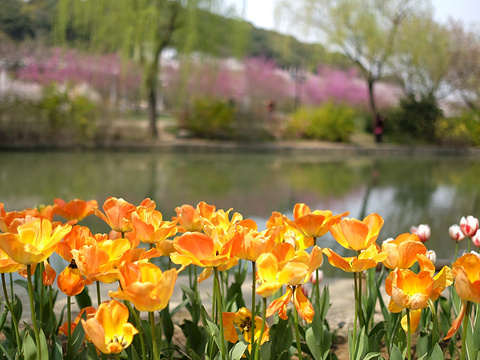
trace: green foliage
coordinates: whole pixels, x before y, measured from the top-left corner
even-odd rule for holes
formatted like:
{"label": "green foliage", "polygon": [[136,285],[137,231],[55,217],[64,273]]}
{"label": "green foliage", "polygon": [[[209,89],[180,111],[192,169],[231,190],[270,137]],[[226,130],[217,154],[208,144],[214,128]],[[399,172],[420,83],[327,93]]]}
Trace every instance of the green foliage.
{"label": "green foliage", "polygon": [[55,138],[57,143],[63,142],[82,143],[93,139],[97,134],[101,111],[97,102],[89,97],[88,93],[76,87],[62,87],[52,84],[44,89],[39,99],[6,101],[0,102],[0,110],[4,118],[0,126],[0,138],[4,141],[28,141],[33,140],[37,143],[48,142]]}
{"label": "green foliage", "polygon": [[443,118],[438,121],[436,132],[436,139],[442,144],[452,146],[480,146],[480,111],[476,110],[465,111],[461,116],[449,118]]}
{"label": "green foliage", "polygon": [[423,96],[418,100],[414,95],[410,95],[400,101],[400,106],[398,110],[392,113],[391,118],[387,120],[386,132],[391,135],[394,140],[407,143],[413,140],[417,140],[431,142],[435,141],[435,130],[438,119],[443,115],[441,109],[439,108],[433,95]]}
{"label": "green foliage", "polygon": [[63,89],[53,84],[44,88],[43,97],[38,105],[47,120],[51,130],[55,132],[65,127],[78,131],[80,136],[84,138],[92,138],[94,130],[94,122],[97,115],[97,105],[84,94],[76,94],[75,88],[69,89]]}
{"label": "green foliage", "polygon": [[183,119],[185,123],[186,128],[195,136],[216,139],[227,139],[232,137],[234,132],[235,114],[235,109],[233,105],[227,101],[210,98],[199,98],[194,101],[191,110],[187,113]]}
{"label": "green foliage", "polygon": [[293,115],[289,127],[289,132],[305,138],[312,139],[332,141],[348,142],[350,136],[355,129],[355,124],[356,112],[350,106],[329,102],[319,107],[313,108],[301,108]]}

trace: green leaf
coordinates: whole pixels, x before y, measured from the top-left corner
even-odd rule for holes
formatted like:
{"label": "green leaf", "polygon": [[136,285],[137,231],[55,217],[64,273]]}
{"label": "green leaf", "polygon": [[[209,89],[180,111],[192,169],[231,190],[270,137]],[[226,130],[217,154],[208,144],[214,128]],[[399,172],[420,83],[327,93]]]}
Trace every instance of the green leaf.
{"label": "green leaf", "polygon": [[368,353],[363,359],[364,360],[369,360],[375,358],[381,358],[380,353],[378,352],[370,352],[372,353]]}
{"label": "green leaf", "polygon": [[0,344],[0,349],[5,357],[8,359],[6,360],[13,360],[13,359],[8,353],[4,347],[3,347],[1,343]]}
{"label": "green leaf", "polygon": [[174,331],[174,327],[171,315],[169,309],[168,305],[167,307],[160,312],[161,320],[161,322],[163,326],[163,331],[165,338],[167,341],[167,343],[171,343],[173,337]]}
{"label": "green leaf", "polygon": [[77,325],[71,336],[71,339],[70,352],[67,352],[67,359],[74,359],[79,351],[83,343],[85,335],[85,332],[81,323],[81,322],[77,324]]}
{"label": "green leaf", "polygon": [[63,360],[63,354],[62,345],[60,340],[57,336],[53,335],[53,342],[51,350],[51,359],[56,360]]}
{"label": "green leaf", "polygon": [[41,358],[44,359],[48,359],[49,357],[49,348],[46,339],[45,335],[42,329],[39,329],[39,338],[41,346]]}
{"label": "green leaf", "polygon": [[37,358],[37,348],[35,344],[34,339],[30,336],[29,332],[26,332],[23,344],[23,348],[24,360],[36,360]]}
{"label": "green leaf", "polygon": [[248,344],[244,342],[237,342],[232,348],[229,352],[229,359],[232,360],[240,360],[243,356],[248,346]]}
{"label": "green leaf", "polygon": [[403,357],[401,352],[399,348],[394,344],[392,347],[392,349],[390,355],[390,360],[404,360],[404,357]]}
{"label": "green leaf", "polygon": [[[308,347],[311,353],[311,354],[315,360],[321,360],[322,358],[320,347],[317,343],[317,339],[314,333],[314,331],[312,327],[311,327],[307,329],[305,336],[305,340]],[[321,337],[319,340],[321,341]]]}
{"label": "green leaf", "polygon": [[85,286],[83,290],[80,294],[76,295],[75,297],[79,310],[80,310],[86,307],[92,306],[92,302],[90,297],[89,295],[89,291],[87,286]]}
{"label": "green leaf", "polygon": [[191,349],[188,349],[188,353],[193,360],[202,360],[202,358],[198,355],[197,355],[195,351]]}
{"label": "green leaf", "polygon": [[99,358],[96,347],[92,344],[91,343],[87,343],[87,347],[88,351],[87,360],[99,360]]}
{"label": "green leaf", "polygon": [[435,344],[431,351],[431,355],[429,352],[429,356],[428,359],[431,360],[443,360],[444,358],[442,350],[438,343],[436,344]]}

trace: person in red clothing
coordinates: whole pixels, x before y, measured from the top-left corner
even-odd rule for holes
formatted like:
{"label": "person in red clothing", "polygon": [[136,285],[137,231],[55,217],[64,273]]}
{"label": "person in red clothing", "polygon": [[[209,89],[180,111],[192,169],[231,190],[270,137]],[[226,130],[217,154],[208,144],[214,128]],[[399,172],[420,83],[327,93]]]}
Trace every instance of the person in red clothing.
{"label": "person in red clothing", "polygon": [[385,120],[384,119],[381,115],[377,113],[374,118],[374,126],[375,142],[377,143],[381,143],[382,141],[382,137],[384,129],[384,125]]}

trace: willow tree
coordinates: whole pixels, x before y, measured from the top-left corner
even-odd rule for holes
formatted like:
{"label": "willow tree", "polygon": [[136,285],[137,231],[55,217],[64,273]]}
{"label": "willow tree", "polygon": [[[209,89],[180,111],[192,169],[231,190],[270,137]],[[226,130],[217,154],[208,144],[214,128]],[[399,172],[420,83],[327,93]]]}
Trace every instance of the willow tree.
{"label": "willow tree", "polygon": [[370,106],[373,112],[377,114],[377,109],[374,94],[374,86],[376,82],[386,75],[387,65],[389,59],[394,52],[399,29],[406,18],[413,16],[420,5],[426,2],[421,0],[301,0],[295,3],[283,0],[279,4],[278,13],[288,17],[294,18],[296,22],[300,21],[319,35],[319,40],[327,43],[331,50],[343,53],[360,71],[368,86]]}
{"label": "willow tree", "polygon": [[447,82],[451,61],[451,54],[449,50],[452,45],[452,37],[448,28],[444,25],[435,22],[430,13],[419,14],[406,20],[403,27],[400,29],[395,53],[390,57],[389,66],[393,71],[406,96],[411,95],[419,97],[431,97],[437,100],[446,96],[450,91]]}
{"label": "willow tree", "polygon": [[[89,49],[104,52],[120,51],[124,58],[134,60],[141,66],[145,93],[148,100],[148,117],[151,136],[155,138],[159,136],[156,124],[157,116],[157,101],[161,54],[167,47],[175,47],[177,51],[195,50],[198,46],[195,42],[202,38],[198,37],[200,21],[200,17],[207,16],[213,12],[217,14],[222,14],[221,1],[207,0],[59,0],[55,34],[57,40],[64,43],[70,41],[89,44]],[[204,38],[215,39],[214,33],[232,34],[231,29],[216,28],[212,25],[208,27],[209,34],[202,34]],[[227,16],[231,15],[231,9],[227,9]]]}

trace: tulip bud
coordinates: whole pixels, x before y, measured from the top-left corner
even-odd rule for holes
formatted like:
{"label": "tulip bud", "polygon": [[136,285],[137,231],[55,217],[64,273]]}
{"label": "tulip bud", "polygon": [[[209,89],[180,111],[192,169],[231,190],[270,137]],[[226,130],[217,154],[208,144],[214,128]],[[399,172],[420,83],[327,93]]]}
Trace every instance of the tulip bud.
{"label": "tulip bud", "polygon": [[475,246],[480,247],[480,229],[471,237],[472,241]]}
{"label": "tulip bud", "polygon": [[306,297],[308,298],[309,296],[310,289],[310,285],[307,283],[300,285],[300,288],[302,292],[305,296]]}
{"label": "tulip bud", "polygon": [[462,231],[459,225],[456,224],[449,227],[449,234],[452,239],[453,240],[458,242],[459,241],[463,240],[465,236]]}
{"label": "tulip bud", "polygon": [[412,234],[416,234],[421,242],[424,243],[430,238],[431,232],[430,228],[428,224],[421,224],[417,227],[413,226],[411,228],[411,232]]}
{"label": "tulip bud", "polygon": [[[313,285],[317,284],[317,277],[316,272],[317,271],[313,272],[310,278],[310,281]],[[324,275],[322,270],[319,270],[318,273],[318,283],[321,283],[323,279]]]}
{"label": "tulip bud", "polygon": [[436,262],[436,254],[434,250],[430,250],[426,252],[426,256],[434,265]]}
{"label": "tulip bud", "polygon": [[479,227],[479,220],[471,215],[470,215],[466,217],[468,218],[463,217],[460,221],[460,227],[465,236],[471,237],[472,236],[476,233]]}

